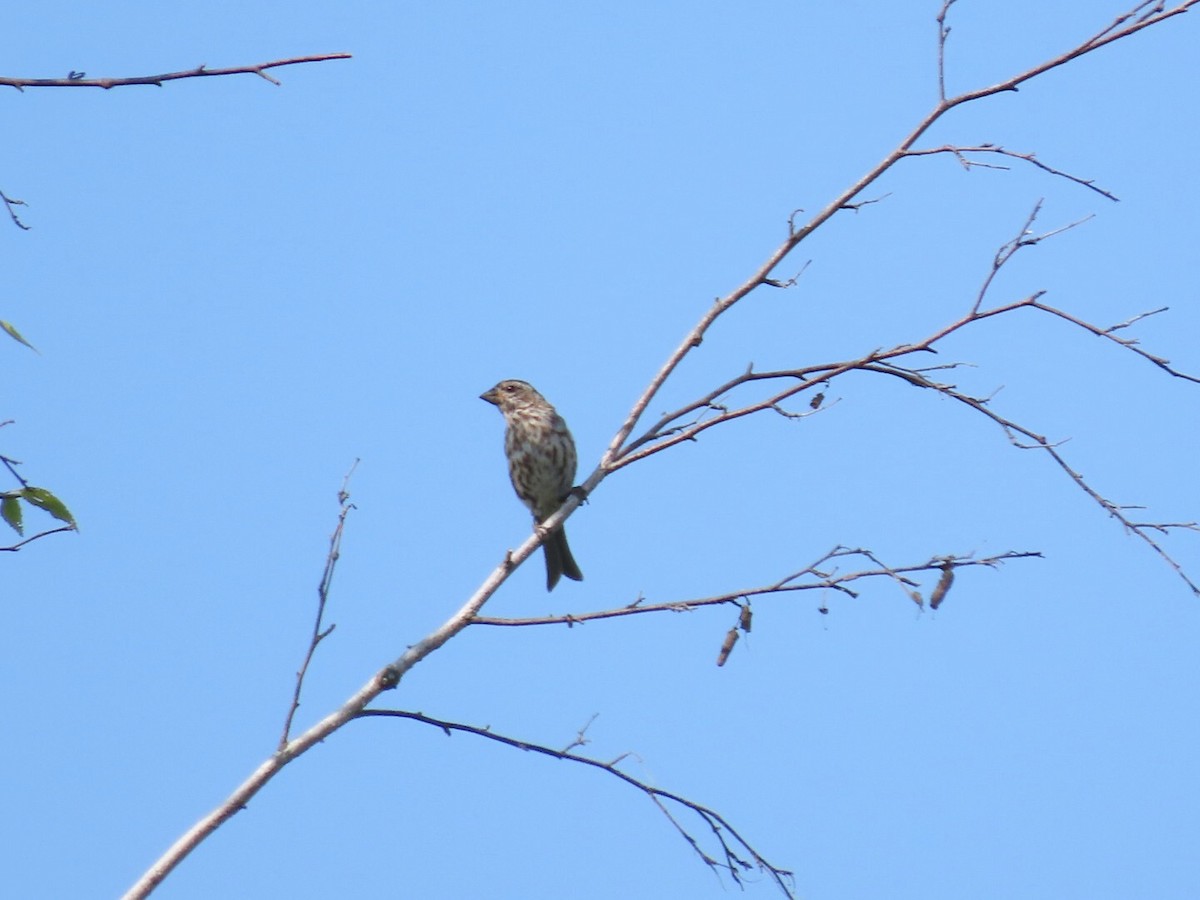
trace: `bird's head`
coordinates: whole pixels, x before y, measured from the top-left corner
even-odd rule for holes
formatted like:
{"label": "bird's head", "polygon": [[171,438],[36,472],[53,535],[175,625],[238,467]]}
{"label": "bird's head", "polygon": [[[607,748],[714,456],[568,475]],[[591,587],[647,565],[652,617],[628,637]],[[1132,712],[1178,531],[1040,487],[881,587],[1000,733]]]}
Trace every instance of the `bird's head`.
{"label": "bird's head", "polygon": [[497,406],[502,413],[508,413],[519,409],[546,404],[544,398],[527,382],[514,379],[509,379],[500,382],[488,391],[480,395],[480,398]]}

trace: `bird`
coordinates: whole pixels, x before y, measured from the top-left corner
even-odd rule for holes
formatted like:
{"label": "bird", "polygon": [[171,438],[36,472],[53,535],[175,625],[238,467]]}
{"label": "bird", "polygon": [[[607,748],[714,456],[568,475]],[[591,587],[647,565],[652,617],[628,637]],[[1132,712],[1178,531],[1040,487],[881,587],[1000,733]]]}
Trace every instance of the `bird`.
{"label": "bird", "polygon": [[[504,446],[512,485],[518,497],[529,509],[536,523],[540,524],[557,510],[572,490],[577,461],[575,444],[566,423],[553,406],[528,382],[507,378],[479,397],[496,406],[504,416],[506,425]],[[552,591],[563,575],[575,581],[583,581],[583,575],[571,553],[564,530],[561,526],[544,538],[543,545],[547,574],[547,591]]]}

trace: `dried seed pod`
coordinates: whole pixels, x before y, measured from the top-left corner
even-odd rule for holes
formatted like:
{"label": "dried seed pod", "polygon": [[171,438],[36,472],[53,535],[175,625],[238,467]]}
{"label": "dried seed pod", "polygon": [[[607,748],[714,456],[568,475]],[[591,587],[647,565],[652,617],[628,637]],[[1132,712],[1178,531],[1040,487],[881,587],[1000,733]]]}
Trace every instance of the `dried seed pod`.
{"label": "dried seed pod", "polygon": [[942,574],[931,595],[930,602],[930,608],[934,610],[938,609],[954,580],[954,574],[953,567],[949,562],[942,566]]}
{"label": "dried seed pod", "polygon": [[730,628],[727,634],[722,645],[717,661],[718,668],[723,666],[727,660],[739,636],[737,628]]}

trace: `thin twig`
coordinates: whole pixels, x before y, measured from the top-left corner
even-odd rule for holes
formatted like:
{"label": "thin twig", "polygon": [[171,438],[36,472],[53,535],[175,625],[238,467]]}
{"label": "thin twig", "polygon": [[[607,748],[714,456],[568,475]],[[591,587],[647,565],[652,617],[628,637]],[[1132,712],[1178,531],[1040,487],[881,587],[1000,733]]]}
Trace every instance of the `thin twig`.
{"label": "thin twig", "polygon": [[1104,330],[1106,335],[1109,333],[1127,328],[1143,319],[1168,311],[1170,307],[1160,307],[1156,309],[1137,314],[1124,321],[1114,325]]}
{"label": "thin twig", "polygon": [[0,86],[10,86],[22,91],[25,87],[91,87],[109,89],[116,87],[136,85],[150,85],[161,86],[166,82],[183,79],[241,74],[255,74],[276,85],[281,83],[265,71],[284,66],[352,58],[350,53],[331,53],[288,58],[259,64],[213,69],[201,65],[193,69],[156,75],[113,78],[90,79],[83,77],[71,77],[52,79],[41,79],[0,77]]}
{"label": "thin twig", "polygon": [[[588,612],[518,618],[477,616],[471,625],[514,627],[550,625],[566,625],[570,627],[591,621],[612,619],[645,614],[689,612],[706,607],[727,604],[738,605],[749,598],[817,590],[835,589],[851,597],[859,595],[847,585],[867,579],[888,578],[902,585],[916,585],[906,574],[941,570],[947,564],[961,568],[980,566],[994,568],[1010,560],[1042,557],[1042,553],[1026,551],[1010,551],[990,557],[975,559],[970,556],[939,556],[922,563],[891,567],[880,562],[867,550],[860,548],[851,549],[839,546],[805,568],[770,584],[726,592],[708,597],[649,604],[638,603],[625,606]],[[831,560],[852,555],[861,555],[875,562],[878,568],[839,573],[824,572],[820,567]],[[817,579],[800,582],[806,578]]]}
{"label": "thin twig", "polygon": [[[30,486],[28,481],[18,472],[16,466],[21,465],[20,461],[0,454],[0,462],[21,485],[23,489]],[[11,424],[11,420],[2,424]]]}
{"label": "thin twig", "polygon": [[893,194],[890,191],[874,198],[844,204],[842,209],[857,212],[863,207],[883,202],[885,200]]}
{"label": "thin twig", "polygon": [[945,70],[945,48],[951,29],[945,24],[946,16],[950,8],[957,0],[945,0],[937,17],[938,35],[937,70],[938,77],[939,97],[942,103],[946,103]]}
{"label": "thin twig", "polygon": [[356,458],[345,475],[338,494],[339,512],[336,525],[331,537],[324,569],[318,588],[318,606],[309,643],[301,666],[297,672],[294,691],[277,750],[286,749],[295,715],[299,708],[304,679],[318,645],[333,632],[336,626],[332,624],[327,628],[323,628],[323,619],[337,562],[340,558],[340,548],[346,520],[354,505],[349,502],[348,484],[359,462]]}
{"label": "thin twig", "polygon": [[[492,730],[434,718],[419,713],[401,710],[366,709],[357,714],[356,718],[379,717],[408,719],[438,728],[448,735],[454,732],[460,732],[483,738],[514,748],[580,764],[605,772],[636,788],[656,802],[681,835],[708,866],[718,872],[723,870],[740,885],[742,872],[756,867],[768,873],[786,897],[793,898],[793,873],[769,863],[724,817],[712,809],[672,792],[655,787],[618,769],[616,764],[506,736]],[[664,805],[662,801],[669,801],[692,811],[710,828],[725,857],[725,863],[718,862],[702,850],[698,842]],[[742,859],[743,852],[752,859]]]}
{"label": "thin twig", "polygon": [[1118,202],[1119,198],[1111,192],[1096,185],[1094,180],[1082,178],[1048,165],[1039,160],[1034,153],[1018,153],[993,144],[982,144],[973,146],[944,145],[940,147],[909,150],[904,154],[909,157],[927,156],[941,154],[953,154],[965,169],[982,168],[1007,169],[1007,166],[995,166],[969,159],[965,154],[980,154],[989,153],[1022,160],[1052,175],[1063,178],[1091,190],[1112,201]]}
{"label": "thin twig", "polygon": [[2,192],[0,192],[0,200],[2,200],[13,223],[22,230],[30,230],[31,226],[26,225],[20,218],[14,208],[16,206],[27,206],[28,204],[24,201],[19,199],[11,198]]}
{"label": "thin twig", "polygon": [[[1180,563],[1161,546],[1149,533],[1152,528],[1165,532],[1167,526],[1155,526],[1139,525],[1126,516],[1122,506],[1109,500],[1092,487],[1058,450],[1058,445],[1045,437],[992,410],[984,400],[964,394],[951,386],[934,382],[910,370],[887,364],[864,367],[870,371],[876,371],[898,377],[917,387],[929,388],[964,404],[1000,425],[1011,443],[1020,449],[1035,449],[1045,451],[1076,485],[1129,532],[1137,536],[1174,570],[1177,576],[1187,585],[1194,595],[1200,596],[1200,586],[1190,578]],[[1018,434],[1033,443],[1026,444],[1017,438]]]}
{"label": "thin twig", "polygon": [[0,552],[16,552],[26,545],[34,541],[47,536],[63,532],[78,531],[74,525],[65,525],[44,531],[22,540],[10,546],[0,547]]}
{"label": "thin twig", "polygon": [[591,742],[586,738],[586,733],[598,716],[598,713],[594,713],[578,731],[576,736],[561,752],[566,753],[572,750],[576,747],[581,747],[586,745]]}
{"label": "thin twig", "polygon": [[993,258],[992,265],[980,288],[971,312],[977,314],[995,278],[1003,267],[1019,250],[1036,242],[1029,238],[1030,230],[1040,211],[1043,201],[1039,199],[1015,237],[1000,247]]}
{"label": "thin twig", "polygon": [[1128,327],[1139,320],[1166,311],[1165,307],[1139,314],[1122,323],[1102,329],[1062,310],[1035,300],[1029,306],[1058,317],[1097,336],[1111,341],[1145,359],[1176,378],[1200,384],[1200,378],[1180,371],[1172,367],[1167,359],[1152,354],[1140,348],[1137,341],[1132,339],[1127,340],[1114,336],[1112,332]]}

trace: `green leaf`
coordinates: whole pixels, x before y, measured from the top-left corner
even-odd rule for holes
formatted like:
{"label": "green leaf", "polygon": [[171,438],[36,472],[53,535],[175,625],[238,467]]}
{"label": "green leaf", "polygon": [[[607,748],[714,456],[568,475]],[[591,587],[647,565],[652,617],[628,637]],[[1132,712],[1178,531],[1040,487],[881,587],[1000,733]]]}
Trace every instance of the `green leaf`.
{"label": "green leaf", "polygon": [[7,321],[0,320],[0,328],[15,340],[35,351],[38,352],[36,348],[29,341],[24,338],[12,324]]}
{"label": "green leaf", "polygon": [[18,535],[23,536],[22,515],[22,510],[19,502],[16,496],[9,495],[4,497],[0,504],[0,514],[6,523],[16,531]]}
{"label": "green leaf", "polygon": [[72,526],[77,526],[76,521],[63,502],[47,489],[35,487],[25,487],[19,493],[27,502],[49,513],[54,517]]}

